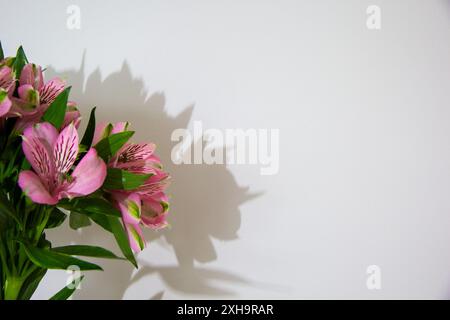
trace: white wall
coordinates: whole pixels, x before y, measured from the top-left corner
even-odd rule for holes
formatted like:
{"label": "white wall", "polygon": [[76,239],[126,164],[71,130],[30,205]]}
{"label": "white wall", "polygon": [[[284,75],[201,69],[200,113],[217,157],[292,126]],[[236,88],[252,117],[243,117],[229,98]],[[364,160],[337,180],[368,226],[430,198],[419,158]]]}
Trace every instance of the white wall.
{"label": "white wall", "polygon": [[[48,67],[48,74],[63,74],[73,86],[73,99],[79,102],[86,119],[91,106],[98,105],[98,117],[110,121],[129,120],[138,132],[138,140],[154,140],[174,180],[169,193],[172,198],[171,229],[157,234],[148,231],[149,247],[138,257],[142,267],[137,273],[125,262],[102,261],[105,271],[87,273],[81,290],[73,298],[175,299],[208,298],[370,298],[449,298],[450,291],[450,0],[357,0],[335,1],[330,0],[156,1],[1,1],[2,15],[0,22],[1,38],[5,51],[12,54],[18,45],[23,45],[30,59]],[[193,120],[201,120],[206,128],[280,128],[280,172],[275,176],[260,176],[258,166],[176,166],[170,162],[171,132],[176,128],[192,128]],[[67,228],[48,234],[56,245],[69,242],[100,244],[116,250],[113,239],[94,227],[78,233]],[[34,297],[45,300],[65,284],[65,272],[50,272]],[[378,32],[366,28],[366,8],[373,3],[381,7],[382,27]],[[382,290],[368,290],[366,268],[373,264],[380,266],[382,273]],[[81,8],[81,30],[66,29],[67,8],[72,3]]]}

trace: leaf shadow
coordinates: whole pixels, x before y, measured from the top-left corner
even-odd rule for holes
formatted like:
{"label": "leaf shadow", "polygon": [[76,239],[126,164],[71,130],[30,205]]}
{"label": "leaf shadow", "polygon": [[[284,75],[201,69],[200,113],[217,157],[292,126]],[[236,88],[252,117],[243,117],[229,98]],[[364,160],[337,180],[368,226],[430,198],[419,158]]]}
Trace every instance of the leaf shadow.
{"label": "leaf shadow", "polygon": [[[146,229],[145,234],[149,248],[139,255],[139,260],[145,259],[145,265],[136,272],[130,265],[122,261],[106,260],[98,261],[106,272],[100,273],[88,273],[82,285],[83,289],[76,292],[73,299],[121,299],[129,287],[139,279],[157,274],[166,285],[174,290],[190,294],[205,294],[219,296],[235,294],[232,290],[217,287],[215,279],[228,283],[251,285],[249,281],[227,272],[196,267],[196,264],[215,261],[218,257],[213,240],[229,241],[238,239],[238,231],[241,225],[241,215],[240,206],[262,194],[250,192],[248,187],[240,187],[225,165],[176,165],[172,163],[170,156],[173,143],[170,139],[173,130],[188,127],[194,108],[192,104],[176,116],[169,115],[165,109],[166,99],[164,92],[157,92],[148,96],[143,79],[134,78],[125,60],[120,71],[112,73],[103,79],[99,68],[86,77],[84,70],[85,54],[79,70],[71,70],[57,71],[50,66],[46,71],[46,77],[62,76],[72,86],[71,98],[78,103],[81,112],[84,116],[84,126],[91,107],[97,106],[97,120],[110,122],[129,121],[136,132],[134,141],[151,141],[157,144],[157,152],[173,180],[168,192],[171,202],[169,218],[170,228],[157,232]],[[55,244],[84,243],[103,246],[117,251],[113,237],[95,225],[78,231],[71,231],[65,222],[64,227],[49,231],[50,237]],[[170,251],[175,253],[178,264],[174,266],[160,266],[150,265],[145,258],[150,255],[155,241],[165,246]],[[152,296],[157,289],[149,288],[148,297]]]}

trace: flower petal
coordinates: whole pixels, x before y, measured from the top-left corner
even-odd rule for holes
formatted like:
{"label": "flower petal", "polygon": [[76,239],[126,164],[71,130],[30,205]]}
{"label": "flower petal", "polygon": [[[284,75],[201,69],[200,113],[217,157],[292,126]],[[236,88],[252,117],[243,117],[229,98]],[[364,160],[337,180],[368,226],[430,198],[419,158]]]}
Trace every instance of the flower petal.
{"label": "flower petal", "polygon": [[31,63],[27,63],[23,68],[21,72],[20,79],[20,85],[24,85],[27,84],[33,86],[34,88],[39,90],[43,83],[43,79],[41,67]]}
{"label": "flower petal", "polygon": [[[38,124],[43,114],[39,111],[34,113],[22,115],[19,117],[14,127],[15,131],[20,132],[24,131],[27,128],[34,125]],[[14,103],[13,102],[13,106],[11,110],[10,111],[10,115],[12,112],[14,107]]]}
{"label": "flower petal", "polygon": [[64,81],[59,78],[54,78],[40,88],[40,98],[42,103],[47,104],[51,104],[55,99],[64,89],[65,85]]}
{"label": "flower petal", "polygon": [[129,123],[127,122],[119,122],[115,124],[114,125],[112,129],[111,134],[114,134],[126,131],[128,127]]}
{"label": "flower petal", "polygon": [[0,88],[0,117],[3,116],[8,113],[11,108],[12,104],[12,103],[8,96],[8,92],[5,90],[6,89]]}
{"label": "flower petal", "polygon": [[12,76],[12,69],[6,66],[0,68],[0,88],[2,88],[6,90],[7,92],[13,86],[14,82],[14,80]]}
{"label": "flower petal", "polygon": [[67,127],[72,121],[76,129],[80,126],[81,115],[74,102],[69,102],[67,108],[67,109],[62,127],[63,128]]}
{"label": "flower petal", "polygon": [[155,168],[153,173],[156,173],[146,180],[144,184],[139,187],[138,190],[140,194],[153,195],[157,194],[164,191],[168,185],[170,180],[170,179],[169,175],[161,170]]}
{"label": "flower petal", "polygon": [[[49,146],[53,146],[55,143],[57,139],[59,134],[56,128],[51,124],[47,122],[43,122],[41,123],[37,123],[33,128],[32,134],[36,137],[40,139],[42,141],[47,141]],[[29,134],[25,133],[23,134],[29,137]]]}
{"label": "flower petal", "polygon": [[160,229],[165,227],[168,225],[166,220],[167,212],[169,207],[168,198],[164,193],[160,193],[154,197],[143,197],[142,202],[142,212],[141,219],[143,224],[150,228],[155,229]]}
{"label": "flower petal", "polygon": [[113,196],[116,201],[119,208],[122,214],[123,221],[127,224],[138,224],[141,219],[141,201],[140,196],[136,193],[131,193],[131,194],[115,192]]}
{"label": "flower petal", "polygon": [[29,84],[24,84],[26,85],[21,85],[18,89],[18,93],[20,98],[31,106],[26,109],[28,109],[33,108],[39,104],[39,91],[35,90],[33,86]]}
{"label": "flower petal", "polygon": [[124,169],[131,172],[138,173],[154,173],[153,169],[154,165],[148,166],[152,163],[146,163],[147,159],[151,159],[155,149],[155,144],[148,143],[136,144],[132,143],[130,144],[126,144],[118,153],[118,155],[112,162],[116,168]]}
{"label": "flower petal", "polygon": [[57,198],[51,196],[48,191],[44,186],[42,182],[38,176],[33,172],[29,170],[25,170],[27,171],[22,171],[19,175],[18,183],[23,192],[35,203],[44,204],[54,205],[58,202]]}
{"label": "flower petal", "polygon": [[57,139],[58,134],[55,128],[50,123],[41,123],[29,127],[25,130],[22,137],[23,139],[22,148],[27,159],[37,174],[42,178],[50,179],[54,177],[55,168],[54,167],[54,161],[51,147]]}
{"label": "flower petal", "polygon": [[145,160],[153,154],[156,147],[154,143],[141,143],[139,144],[131,143],[126,145],[120,153],[118,161],[121,162],[132,162],[141,160]]}
{"label": "flower petal", "polygon": [[53,154],[55,160],[56,168],[59,173],[67,173],[74,163],[76,159],[78,152],[78,134],[75,125],[71,124],[64,129],[59,135],[54,145]]}
{"label": "flower petal", "polygon": [[108,123],[101,123],[97,125],[95,130],[93,139],[92,144],[94,146],[101,140],[109,135],[112,125]]}
{"label": "flower petal", "polygon": [[72,178],[74,179],[73,183],[67,188],[67,192],[73,196],[87,195],[94,192],[102,186],[104,181],[106,177],[107,170],[106,169],[106,165],[100,157],[98,157],[96,150],[92,147],[84,156],[75,169],[72,174]]}
{"label": "flower petal", "polygon": [[127,232],[130,245],[131,249],[135,252],[139,252],[142,251],[145,247],[145,242],[143,236],[142,231],[139,225],[127,224],[125,224],[125,228]]}

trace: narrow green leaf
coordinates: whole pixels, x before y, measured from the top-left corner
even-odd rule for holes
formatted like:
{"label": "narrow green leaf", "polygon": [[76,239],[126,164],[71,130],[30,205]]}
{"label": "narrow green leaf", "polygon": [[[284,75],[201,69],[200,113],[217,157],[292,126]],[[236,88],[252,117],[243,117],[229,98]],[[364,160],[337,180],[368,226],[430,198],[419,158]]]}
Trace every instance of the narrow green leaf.
{"label": "narrow green leaf", "polygon": [[115,168],[109,168],[107,172],[107,176],[103,185],[103,188],[111,190],[132,190],[136,189],[142,185],[148,178],[152,176],[152,174],[138,174]]}
{"label": "narrow green leaf", "polygon": [[67,217],[65,213],[64,213],[59,209],[55,207],[56,208],[53,208],[48,221],[45,228],[47,229],[54,228],[58,227],[59,226],[65,221],[66,217]]}
{"label": "narrow green leaf", "polygon": [[105,162],[109,162],[110,158],[115,155],[120,148],[131,138],[135,131],[125,131],[119,133],[113,134],[103,139],[96,144],[95,148],[98,154]]}
{"label": "narrow green leaf", "polygon": [[15,73],[17,78],[19,78],[23,68],[28,62],[28,61],[22,46],[20,46],[17,51],[14,63],[13,65],[13,69]]}
{"label": "narrow green leaf", "polygon": [[70,289],[67,285],[63,288],[57,293],[48,300],[66,300],[71,297],[74,292],[77,288],[77,284],[82,283],[80,282],[84,279],[84,275],[83,275],[78,278],[74,279],[71,283],[71,287]]}
{"label": "narrow green leaf", "polygon": [[67,104],[71,87],[67,87],[62,91],[50,105],[44,114],[42,120],[50,123],[58,129],[60,128],[63,123],[67,108]]}
{"label": "narrow green leaf", "polygon": [[121,222],[118,218],[110,217],[108,217],[109,223],[111,227],[112,232],[115,237],[116,241],[125,257],[137,268],[138,267],[133,253],[130,247],[128,237],[124,228]]}
{"label": "narrow green leaf", "polygon": [[120,211],[116,208],[109,202],[101,198],[80,198],[75,201],[70,209],[80,212],[89,213],[96,213],[113,216],[117,217],[121,217]]}
{"label": "narrow green leaf", "polygon": [[107,231],[111,233],[113,233],[113,231],[109,222],[108,216],[101,214],[89,214],[90,218],[97,224]]}
{"label": "narrow green leaf", "polygon": [[119,218],[105,215],[97,214],[90,215],[92,220],[103,228],[107,231],[113,234],[119,247],[121,251],[128,261],[132,263],[137,269],[138,267],[134,255],[130,247],[128,237],[124,228]]}
{"label": "narrow green leaf", "polygon": [[91,225],[91,222],[88,217],[84,214],[78,212],[72,211],[70,213],[69,224],[72,229],[76,230],[80,228],[86,227]]}
{"label": "narrow green leaf", "polygon": [[91,111],[88,124],[85,131],[84,135],[81,141],[81,144],[85,146],[88,150],[91,145],[93,140],[96,124],[95,113],[96,107],[94,107]]}
{"label": "narrow green leaf", "polygon": [[[8,220],[5,216],[1,215],[0,216],[0,233],[3,233],[8,226]],[[0,295],[1,297],[1,292]],[[1,269],[1,265],[0,267]]]}
{"label": "narrow green leaf", "polygon": [[21,300],[27,300],[31,299],[32,296],[40,283],[42,279],[45,275],[48,269],[44,269],[40,268],[31,273],[27,278],[22,286],[19,296],[20,301]]}
{"label": "narrow green leaf", "polygon": [[72,266],[77,266],[81,270],[103,270],[101,267],[95,264],[78,259],[71,256],[55,252],[49,249],[42,249],[34,247],[23,242],[19,241],[22,245],[27,255],[34,264],[42,268],[51,269],[61,269],[65,270]]}
{"label": "narrow green leaf", "polygon": [[[44,233],[42,233],[40,237],[36,246],[38,248],[48,250],[51,248],[51,243],[50,241],[46,239],[46,234]],[[25,250],[23,246],[22,245],[21,249]],[[25,244],[27,243],[25,242],[24,242]],[[19,242],[20,244],[20,241]]]}
{"label": "narrow green leaf", "polygon": [[100,247],[95,246],[83,245],[72,245],[70,246],[57,247],[52,249],[53,251],[69,255],[83,256],[103,258],[114,259],[125,259],[115,255],[115,254],[108,250]]}
{"label": "narrow green leaf", "polygon": [[23,224],[22,223],[18,218],[15,210],[14,207],[12,207],[7,195],[2,189],[0,192],[0,216],[2,216],[4,220],[5,219],[11,218],[12,219],[22,228],[23,228]]}

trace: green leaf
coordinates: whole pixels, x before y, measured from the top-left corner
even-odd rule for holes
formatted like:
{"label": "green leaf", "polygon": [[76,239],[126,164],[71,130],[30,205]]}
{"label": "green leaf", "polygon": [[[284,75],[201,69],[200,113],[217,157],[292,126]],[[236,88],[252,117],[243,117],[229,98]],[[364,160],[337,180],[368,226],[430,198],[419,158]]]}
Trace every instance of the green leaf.
{"label": "green leaf", "polygon": [[133,253],[130,247],[128,237],[124,228],[121,222],[118,218],[110,217],[108,217],[109,222],[113,234],[119,247],[126,258],[137,268],[138,267]]}
{"label": "green leaf", "polygon": [[63,288],[57,293],[48,300],[66,300],[71,297],[74,292],[77,288],[77,286],[76,285],[80,283],[83,280],[84,276],[85,275],[83,275],[78,278],[74,279],[71,283],[71,287],[70,289],[67,285]]}
{"label": "green leaf", "polygon": [[67,217],[65,213],[64,213],[59,209],[55,207],[56,208],[53,208],[48,221],[45,228],[47,229],[54,228],[58,227],[59,226],[65,221],[66,217]]}
{"label": "green leaf", "polygon": [[96,107],[94,107],[91,111],[88,124],[85,131],[84,135],[81,141],[81,144],[85,146],[87,149],[91,146],[93,139],[95,131],[96,124],[95,113]]}
{"label": "green leaf", "polygon": [[115,168],[109,168],[107,172],[107,176],[103,185],[103,188],[111,190],[132,190],[136,189],[142,185],[148,178],[152,176],[152,174],[139,174],[133,173],[119,169]]}
{"label": "green leaf", "polygon": [[105,162],[109,162],[110,158],[115,155],[120,148],[131,138],[135,131],[125,131],[119,133],[113,134],[103,139],[96,144],[95,148],[98,154]]}
{"label": "green leaf", "polygon": [[14,208],[11,204],[5,191],[1,190],[0,191],[0,215],[5,221],[9,218],[13,219],[21,228],[23,228],[23,224],[22,223],[18,218],[16,212]]}
{"label": "green leaf", "polygon": [[0,60],[3,60],[4,58],[4,54],[3,49],[1,44],[1,40],[0,42]]}
{"label": "green leaf", "polygon": [[39,268],[31,273],[27,278],[22,286],[22,288],[19,295],[19,299],[24,300],[28,300],[30,299],[40,283],[47,271],[47,269],[45,269]]}
{"label": "green leaf", "polygon": [[63,123],[67,108],[67,104],[71,87],[67,87],[62,91],[50,105],[44,114],[42,120],[50,123],[58,129],[59,129]]}
{"label": "green leaf", "polygon": [[[4,217],[6,216],[0,215],[0,233],[2,234],[8,226],[8,219]],[[1,265],[0,268],[1,270]],[[0,285],[1,287],[1,282]],[[1,292],[0,295],[1,297]]]}
{"label": "green leaf", "polygon": [[116,208],[108,201],[102,198],[92,197],[94,198],[83,198],[75,199],[71,201],[65,200],[60,201],[59,206],[67,210],[92,217],[94,213],[95,214],[112,216],[117,217],[121,217],[120,211]]}
{"label": "green leaf", "polygon": [[138,267],[134,255],[130,247],[127,234],[119,218],[115,217],[98,214],[93,214],[89,216],[93,221],[99,225],[107,231],[113,234],[119,247],[121,251],[128,261],[132,263],[137,269]]}
{"label": "green leaf", "polygon": [[76,200],[72,206],[72,210],[78,211],[89,214],[92,213],[96,213],[113,216],[117,217],[121,217],[120,211],[116,208],[109,202],[101,198],[81,198]]}
{"label": "green leaf", "polygon": [[[46,234],[44,233],[42,233],[40,237],[36,246],[38,248],[48,250],[51,248],[51,242],[46,239]],[[25,250],[23,246],[22,245],[21,249]],[[20,244],[20,239],[19,242]],[[25,241],[24,243],[26,243]]]}
{"label": "green leaf", "polygon": [[108,216],[100,214],[90,214],[89,217],[97,224],[107,231],[111,233],[113,233],[113,231],[109,222]]}
{"label": "green leaf", "polygon": [[115,254],[108,250],[97,246],[81,245],[72,245],[70,246],[66,246],[54,248],[52,249],[53,251],[69,255],[84,256],[101,258],[116,259],[125,259],[115,255]]}
{"label": "green leaf", "polygon": [[91,222],[88,217],[84,214],[72,211],[70,213],[69,224],[72,229],[76,230],[80,228],[86,227],[91,225]]}
{"label": "green leaf", "polygon": [[13,65],[13,69],[15,73],[17,78],[19,78],[23,68],[28,62],[28,61],[22,46],[20,46],[17,51],[14,63]]}
{"label": "green leaf", "polygon": [[78,259],[68,255],[63,254],[53,251],[49,249],[42,249],[34,247],[23,242],[19,241],[22,245],[27,255],[34,264],[42,268],[51,269],[61,269],[65,270],[72,266],[77,266],[81,270],[103,270],[101,267],[95,264]]}

